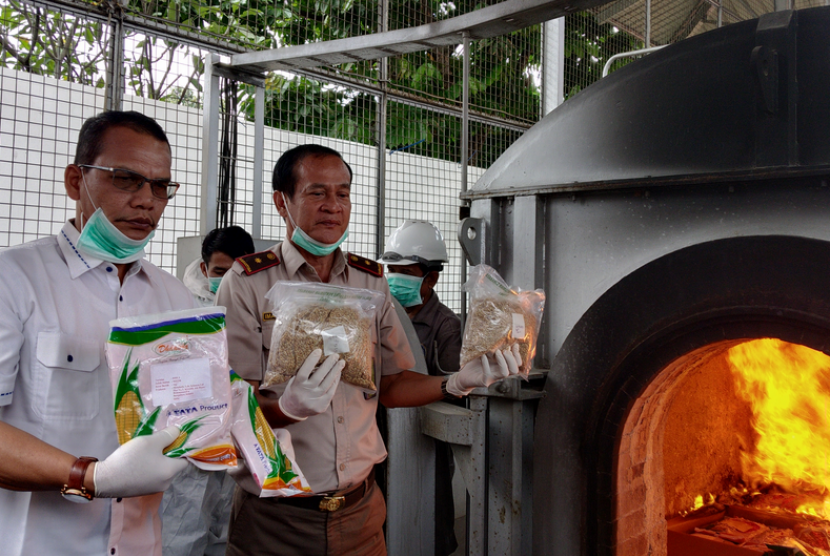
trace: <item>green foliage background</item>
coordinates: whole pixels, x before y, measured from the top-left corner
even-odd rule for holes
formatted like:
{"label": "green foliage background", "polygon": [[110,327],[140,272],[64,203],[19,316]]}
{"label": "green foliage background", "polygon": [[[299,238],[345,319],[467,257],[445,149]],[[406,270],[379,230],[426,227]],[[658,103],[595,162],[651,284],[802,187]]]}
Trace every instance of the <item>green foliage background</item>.
{"label": "green foliage background", "polygon": [[[270,2],[255,0],[209,0],[202,2],[183,0],[127,0],[126,7],[113,1],[77,3],[102,17],[98,20],[49,10],[14,0],[0,0],[0,63],[6,67],[103,88],[112,40],[106,18],[125,16],[132,21],[163,24],[203,39],[205,48],[127,30],[124,68],[126,93],[152,99],[199,107],[205,53],[213,43],[238,51],[265,49],[376,33],[379,26],[378,0],[289,0]],[[473,111],[527,126],[539,119],[541,102],[542,33],[539,25],[501,36],[471,42],[470,106]],[[327,83],[325,76],[315,79],[274,71],[267,77],[266,124],[299,132],[371,144],[377,143],[378,96]],[[450,107],[461,107],[463,62],[459,47],[447,46],[388,59],[388,89]],[[606,24],[599,24],[589,11],[567,15],[565,46],[566,99],[599,78],[605,61],[613,54],[642,47],[638,41]],[[389,102],[386,129],[388,148],[459,162],[461,123],[458,117],[400,102]],[[456,16],[485,6],[479,1],[389,0],[389,29],[410,27]],[[470,135],[470,164],[487,167],[519,134],[495,125],[472,125]],[[380,61],[370,61],[326,69],[331,73],[376,84],[380,81]],[[254,111],[250,87],[239,88],[239,109],[252,120]]]}

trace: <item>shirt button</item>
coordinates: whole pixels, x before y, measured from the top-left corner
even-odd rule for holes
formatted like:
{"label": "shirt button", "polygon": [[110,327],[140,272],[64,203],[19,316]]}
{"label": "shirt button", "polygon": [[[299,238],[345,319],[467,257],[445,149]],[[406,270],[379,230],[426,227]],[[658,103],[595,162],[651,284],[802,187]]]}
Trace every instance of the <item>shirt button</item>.
{"label": "shirt button", "polygon": [[340,470],[343,471],[344,471],[346,467],[345,463],[341,463],[339,467]]}
{"label": "shirt button", "polygon": [[67,360],[68,362],[72,362],[74,358],[73,357],[71,354],[67,356]]}
{"label": "shirt button", "polygon": [[341,416],[337,418],[337,422],[341,424],[344,423],[344,418]]}
{"label": "shirt button", "polygon": [[120,295],[119,297],[119,301],[122,301],[123,303],[123,296]]}
{"label": "shirt button", "polygon": [[112,548],[110,552],[110,554],[114,555],[116,553],[116,549],[114,548]]}
{"label": "shirt button", "polygon": [[112,272],[113,270],[113,268],[111,267],[107,267],[106,270],[108,272]]}
{"label": "shirt button", "polygon": [[118,503],[121,503],[123,499],[123,498],[120,497],[116,499],[117,504]]}

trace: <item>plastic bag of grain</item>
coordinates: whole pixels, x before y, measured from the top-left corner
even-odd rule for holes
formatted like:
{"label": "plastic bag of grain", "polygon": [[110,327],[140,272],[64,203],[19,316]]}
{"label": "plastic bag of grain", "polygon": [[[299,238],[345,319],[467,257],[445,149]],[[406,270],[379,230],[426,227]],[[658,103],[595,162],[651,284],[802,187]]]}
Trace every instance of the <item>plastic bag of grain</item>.
{"label": "plastic bag of grain", "polygon": [[180,436],[164,451],[168,457],[186,457],[198,467],[207,470],[220,470],[236,466],[236,451],[231,440],[231,395],[224,307],[210,307],[116,319],[110,322],[111,329],[105,348],[114,395],[114,413],[119,441],[122,445],[134,437],[152,433],[172,425],[180,426]]}
{"label": "plastic bag of grain", "polygon": [[282,429],[272,430],[265,418],[258,403],[253,389],[248,383],[232,372],[231,377],[233,417],[232,435],[247,470],[241,469],[233,473],[234,478],[242,488],[260,497],[292,496],[311,493],[311,489],[296,463],[289,431]]}
{"label": "plastic bag of grain", "polygon": [[522,362],[522,374],[527,377],[536,349],[536,344],[545,303],[545,295],[543,290],[523,291],[517,288],[511,288],[493,268],[487,265],[482,264],[471,267],[469,280],[464,284],[463,289],[470,293],[470,307],[465,326],[460,357],[462,366],[471,361],[496,350],[504,350],[518,343]]}
{"label": "plastic bag of grain", "polygon": [[374,373],[373,352],[374,346],[375,316],[381,309],[385,300],[384,294],[377,291],[305,282],[277,282],[266,295],[272,305],[272,313],[275,318],[267,367],[262,384],[263,388],[283,383],[293,377],[310,353],[316,349],[323,349],[323,358],[337,352],[346,363],[340,379],[362,389],[368,393],[373,393],[377,391]]}

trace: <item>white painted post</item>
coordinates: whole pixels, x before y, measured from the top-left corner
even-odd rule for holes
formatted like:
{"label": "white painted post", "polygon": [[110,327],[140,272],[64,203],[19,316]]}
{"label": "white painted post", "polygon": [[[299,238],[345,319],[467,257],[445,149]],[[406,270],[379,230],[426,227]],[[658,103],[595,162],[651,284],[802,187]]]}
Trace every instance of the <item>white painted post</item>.
{"label": "white painted post", "polygon": [[559,18],[544,23],[543,32],[543,91],[542,116],[546,115],[562,103],[564,99],[564,52],[565,18]]}

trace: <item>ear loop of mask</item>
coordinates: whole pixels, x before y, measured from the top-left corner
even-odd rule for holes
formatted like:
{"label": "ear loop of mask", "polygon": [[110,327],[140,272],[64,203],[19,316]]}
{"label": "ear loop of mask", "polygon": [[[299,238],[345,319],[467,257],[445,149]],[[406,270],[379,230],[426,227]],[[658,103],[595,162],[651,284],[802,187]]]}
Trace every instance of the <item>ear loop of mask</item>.
{"label": "ear loop of mask", "polygon": [[[92,199],[88,189],[88,186],[85,179],[85,173],[83,169],[79,169],[81,170],[82,181],[88,198],[90,202],[95,210],[93,212],[97,211],[98,209]],[[81,205],[81,226],[80,231],[82,232],[85,225],[83,208]],[[86,222],[90,221],[86,218]]]}
{"label": "ear loop of mask", "polygon": [[297,229],[298,227],[292,217],[288,208],[288,205],[287,200],[283,192],[280,192],[281,195],[283,199],[286,212],[288,215],[289,220],[292,225],[293,228]]}

